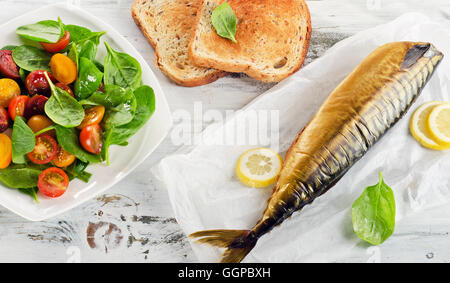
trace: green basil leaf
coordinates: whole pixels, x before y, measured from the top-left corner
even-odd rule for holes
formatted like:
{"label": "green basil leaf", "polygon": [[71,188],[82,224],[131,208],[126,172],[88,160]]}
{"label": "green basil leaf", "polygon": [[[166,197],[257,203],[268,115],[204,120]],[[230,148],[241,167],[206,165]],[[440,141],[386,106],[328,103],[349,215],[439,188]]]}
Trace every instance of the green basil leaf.
{"label": "green basil leaf", "polygon": [[152,88],[148,86],[143,86],[135,90],[134,94],[137,102],[137,106],[135,115],[133,119],[130,123],[116,127],[111,130],[112,133],[108,144],[115,145],[127,145],[128,139],[134,135],[146,124],[153,114],[155,110],[155,96],[154,92]]}
{"label": "green basil leaf", "polygon": [[395,227],[395,219],[396,211],[395,198],[392,189],[384,183],[382,173],[380,173],[380,180],[378,184],[367,188],[363,193],[354,203],[352,207],[352,212],[353,228],[357,236],[363,240],[373,245],[380,245],[393,234]]}
{"label": "green basil leaf", "polygon": [[98,70],[94,63],[86,58],[82,57],[79,64],[79,74],[76,81],[74,90],[75,94],[78,99],[84,99],[88,97],[92,94],[97,91],[102,81],[103,73]]}
{"label": "green basil leaf", "polygon": [[57,21],[48,20],[46,21],[42,21],[35,24],[20,26],[16,31],[17,34],[27,39],[34,41],[49,43],[55,43],[59,41],[63,36],[65,31],[61,23],[60,19]]}
{"label": "green basil leaf", "polygon": [[84,118],[85,112],[81,104],[69,94],[63,90],[55,86],[49,78],[47,73],[45,73],[46,78],[49,83],[52,93],[50,99],[46,102],[45,107],[45,112],[50,119],[57,124],[66,127],[76,127],[80,125]]}
{"label": "green basil leaf", "polygon": [[104,63],[104,81],[105,85],[116,85],[120,86],[124,88],[130,88],[133,90],[141,85],[142,76],[142,72],[141,67],[138,61],[134,58],[126,53],[122,53],[114,51],[106,41],[105,43],[107,54]]}
{"label": "green basil leaf", "polygon": [[35,47],[26,45],[16,47],[13,51],[12,56],[15,63],[21,68],[27,71],[43,70],[50,71],[50,67],[49,66],[51,58],[51,54],[44,51]]}
{"label": "green basil leaf", "polygon": [[42,171],[30,168],[19,166],[13,165],[5,169],[0,170],[0,181],[8,187],[15,189],[34,189],[38,184],[38,180],[40,175]]}
{"label": "green basil leaf", "polygon": [[25,159],[24,155],[33,151],[35,146],[35,136],[33,132],[25,122],[24,118],[17,116],[14,122],[12,136],[12,161],[17,164],[25,164]]}
{"label": "green basil leaf", "polygon": [[212,23],[218,35],[231,40],[235,43],[237,43],[235,36],[236,36],[237,26],[237,19],[235,14],[233,10],[228,2],[225,2],[213,10],[212,15]]}
{"label": "green basil leaf", "polygon": [[58,142],[64,150],[76,156],[77,158],[86,163],[98,163],[102,162],[100,155],[96,155],[86,152],[81,146],[79,142],[79,135],[76,129],[72,128],[66,128],[62,126],[56,125],[55,124],[55,128]]}

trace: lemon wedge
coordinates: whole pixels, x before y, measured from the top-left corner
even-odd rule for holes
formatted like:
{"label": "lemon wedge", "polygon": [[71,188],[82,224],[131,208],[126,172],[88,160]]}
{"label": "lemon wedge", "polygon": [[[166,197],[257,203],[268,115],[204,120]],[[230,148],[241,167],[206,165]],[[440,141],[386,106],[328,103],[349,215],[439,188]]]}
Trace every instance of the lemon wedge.
{"label": "lemon wedge", "polygon": [[257,188],[261,188],[266,187],[272,184],[276,181],[277,177],[281,170],[282,166],[282,158],[277,153],[270,149],[263,148],[259,148],[245,152],[239,159],[236,168],[237,175],[241,182],[250,187]]}
{"label": "lemon wedge", "polygon": [[449,148],[450,146],[450,103],[443,103],[443,104],[436,106],[431,112],[428,118],[428,128],[434,139],[439,143]]}
{"label": "lemon wedge", "polygon": [[434,139],[433,135],[429,129],[428,123],[429,117],[432,111],[437,107],[443,104],[443,102],[433,101],[435,102],[429,102],[424,104],[416,110],[411,119],[410,126],[410,130],[414,138],[421,143],[424,147],[436,150],[444,150],[449,148],[449,146],[446,146],[438,142]]}

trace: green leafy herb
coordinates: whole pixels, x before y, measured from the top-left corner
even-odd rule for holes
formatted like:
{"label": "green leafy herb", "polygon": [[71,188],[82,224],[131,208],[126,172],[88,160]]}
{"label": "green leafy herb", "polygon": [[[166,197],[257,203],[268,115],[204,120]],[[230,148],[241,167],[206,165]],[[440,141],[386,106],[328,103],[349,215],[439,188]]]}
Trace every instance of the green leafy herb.
{"label": "green leafy herb", "polygon": [[27,25],[19,27],[16,31],[17,34],[27,39],[34,41],[50,43],[55,43],[59,41],[65,33],[64,26],[59,18],[58,21],[54,21],[50,20],[42,21],[35,24]]}
{"label": "green leafy herb", "polygon": [[104,81],[105,85],[116,85],[120,86],[124,88],[130,88],[133,90],[141,85],[142,73],[141,67],[139,63],[136,59],[129,55],[125,53],[116,52],[111,48],[107,42],[105,42],[107,53],[104,63]]}
{"label": "green leafy herb", "polygon": [[235,14],[233,10],[228,2],[225,2],[216,8],[215,8],[212,14],[212,23],[218,35],[231,40],[235,43],[237,43],[235,36],[236,36],[237,26],[237,19]]}
{"label": "green leafy herb", "polygon": [[18,165],[12,165],[5,169],[0,170],[0,181],[10,188],[17,189],[29,189],[37,187],[39,175],[43,171],[30,168],[28,168]]}
{"label": "green leafy herb", "polygon": [[92,94],[97,91],[102,81],[103,73],[99,71],[95,64],[86,58],[82,57],[79,64],[79,74],[75,84],[75,94],[78,99],[84,99],[88,97]]}
{"label": "green leafy herb", "polygon": [[130,123],[120,126],[113,128],[111,137],[108,144],[123,145],[127,144],[129,138],[136,134],[148,121],[153,114],[155,110],[155,97],[154,92],[152,88],[148,86],[143,86],[135,90],[134,94],[136,98],[137,102],[137,106],[136,113],[133,119]]}
{"label": "green leafy herb", "polygon": [[52,93],[50,99],[46,102],[45,107],[45,112],[50,119],[57,124],[66,127],[75,127],[80,125],[84,118],[85,114],[84,110],[80,103],[69,94],[63,90],[55,86],[46,73],[45,74],[46,78],[49,83]]}
{"label": "green leafy herb", "polygon": [[391,188],[385,184],[381,171],[379,184],[367,188],[363,193],[355,202],[352,207],[352,212],[353,228],[358,237],[373,245],[380,245],[393,234],[395,227],[395,218],[396,210],[394,194]]}
{"label": "green leafy herb", "polygon": [[25,154],[26,154],[34,150],[35,144],[35,136],[33,132],[25,122],[24,118],[17,116],[14,123],[13,127],[12,138],[12,161],[17,164],[25,164]]}
{"label": "green leafy herb", "polygon": [[76,64],[78,71],[79,65],[79,57],[77,47],[78,46],[74,43],[72,43],[68,53],[68,57]]}
{"label": "green leafy herb", "polygon": [[77,158],[86,163],[98,163],[102,162],[100,155],[95,155],[87,152],[82,148],[79,142],[79,135],[76,129],[72,128],[66,128],[55,124],[55,128],[58,142],[64,150],[76,156]]}
{"label": "green leafy herb", "polygon": [[21,68],[19,68],[19,74],[21,79],[23,83],[26,83],[26,79],[30,72],[27,71]]}
{"label": "green leafy herb", "polygon": [[77,159],[74,164],[73,164],[65,170],[68,174],[70,179],[72,179],[76,178],[81,180],[87,184],[92,176],[92,174],[85,171],[87,168],[89,164],[78,159]]}
{"label": "green leafy herb", "polygon": [[12,45],[9,45],[5,46],[2,48],[0,50],[7,50],[12,51],[18,46]]}
{"label": "green leafy herb", "polygon": [[28,195],[38,204],[40,203],[37,197],[38,188],[31,188],[29,189],[19,189],[20,192],[24,194]]}
{"label": "green leafy herb", "polygon": [[107,128],[104,134],[104,139],[102,151],[102,156],[106,161],[109,166],[109,147],[112,145],[117,145],[124,146],[128,145],[128,140],[140,130],[147,122],[153,114],[155,110],[155,97],[154,92],[152,88],[148,86],[143,86],[135,90],[134,95],[136,99],[137,105],[136,112],[134,117],[132,121],[126,124],[119,126]]}
{"label": "green leafy herb", "polygon": [[51,71],[49,66],[51,58],[50,54],[42,50],[35,47],[26,45],[16,47],[13,51],[12,56],[15,63],[21,68],[27,71],[31,72],[37,70],[42,70]]}

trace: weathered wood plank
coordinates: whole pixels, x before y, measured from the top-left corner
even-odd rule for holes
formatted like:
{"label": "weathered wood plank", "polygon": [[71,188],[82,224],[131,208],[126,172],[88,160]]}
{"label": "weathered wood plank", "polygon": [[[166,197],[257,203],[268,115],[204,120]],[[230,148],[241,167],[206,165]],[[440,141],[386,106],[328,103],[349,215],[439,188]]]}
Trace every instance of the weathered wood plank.
{"label": "weathered wood plank", "polygon": [[[64,262],[68,261],[99,262],[189,262],[196,260],[183,233],[174,219],[166,191],[158,186],[149,173],[149,168],[164,156],[175,151],[178,147],[168,138],[152,156],[128,177],[105,194],[94,199],[81,206],[53,219],[38,223],[30,223],[0,207],[0,262]],[[376,0],[325,0],[321,1],[308,1],[312,14],[314,26],[310,51],[306,63],[310,63],[337,42],[356,32],[386,22],[407,11],[422,11],[433,16],[440,15],[449,16],[450,4],[445,0],[422,1]],[[398,226],[395,236],[378,250],[381,261],[427,261],[445,262],[450,260],[450,252],[448,248],[450,224],[449,214],[450,208],[439,208],[404,220]],[[171,85],[164,89],[173,111],[180,109],[192,112],[194,102],[201,102],[204,110],[215,109],[224,110],[240,108],[274,85],[261,83],[242,75],[232,75],[207,86],[189,89]],[[133,0],[75,0],[85,9],[109,23],[125,36],[141,53],[149,63],[153,62],[153,52],[131,19],[129,9]],[[32,1],[28,0],[0,0],[0,18],[2,22],[43,5],[58,2],[53,0]],[[366,258],[348,258],[347,261],[363,262],[372,259],[374,250],[369,250]],[[152,65],[159,79],[168,80]]]}

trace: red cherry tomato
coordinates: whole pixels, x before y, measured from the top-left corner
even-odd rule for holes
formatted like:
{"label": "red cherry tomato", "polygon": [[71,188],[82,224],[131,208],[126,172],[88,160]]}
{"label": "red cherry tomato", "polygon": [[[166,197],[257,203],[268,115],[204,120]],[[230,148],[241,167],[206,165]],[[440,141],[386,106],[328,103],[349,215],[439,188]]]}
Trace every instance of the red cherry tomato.
{"label": "red cherry tomato", "polygon": [[48,98],[44,96],[40,95],[36,95],[34,96],[28,100],[25,111],[25,117],[28,119],[33,116],[38,115],[44,115],[45,113],[45,105],[48,100]]}
{"label": "red cherry tomato", "polygon": [[55,86],[65,91],[71,95],[71,96],[75,98],[74,92],[73,91],[70,87],[63,83],[57,83]]}
{"label": "red cherry tomato", "polygon": [[[49,84],[45,76],[46,71],[42,70],[37,70],[32,72],[27,76],[26,81],[26,86],[27,90],[30,95],[41,94],[41,95],[50,96],[51,92]],[[52,74],[48,72],[49,77],[52,82],[56,84],[56,80]]]}
{"label": "red cherry tomato", "polygon": [[34,149],[32,152],[28,153],[28,157],[33,163],[41,165],[42,164],[48,164],[54,159],[57,154],[58,149],[56,141],[50,136],[46,134],[43,134],[36,137],[36,144]]}
{"label": "red cherry tomato", "polygon": [[5,108],[1,107],[0,108],[0,133],[2,133],[8,129],[9,125],[9,117],[8,113]]}
{"label": "red cherry tomato", "polygon": [[12,58],[12,51],[8,50],[0,50],[0,75],[2,75],[6,77],[11,79],[16,80],[20,78],[18,66],[15,64]]}
{"label": "red cherry tomato", "polygon": [[14,98],[10,103],[8,107],[9,114],[12,120],[15,120],[16,116],[19,116],[24,117],[26,108],[26,106],[29,100],[28,96],[21,95]]}
{"label": "red cherry tomato", "polygon": [[61,51],[66,48],[70,41],[70,33],[67,31],[66,30],[64,35],[58,42],[54,43],[46,43],[42,42],[40,43],[43,48],[47,51],[51,53],[57,53]]}
{"label": "red cherry tomato", "polygon": [[103,132],[101,127],[97,124],[96,124],[84,128],[81,132],[80,135],[80,142],[83,148],[87,151],[94,154],[100,154],[102,149],[103,143]]}
{"label": "red cherry tomato", "polygon": [[56,198],[62,196],[66,191],[69,185],[69,179],[66,173],[62,170],[53,166],[52,168],[47,169],[42,172],[39,177],[38,184],[38,188],[41,193],[46,196],[52,198]]}

